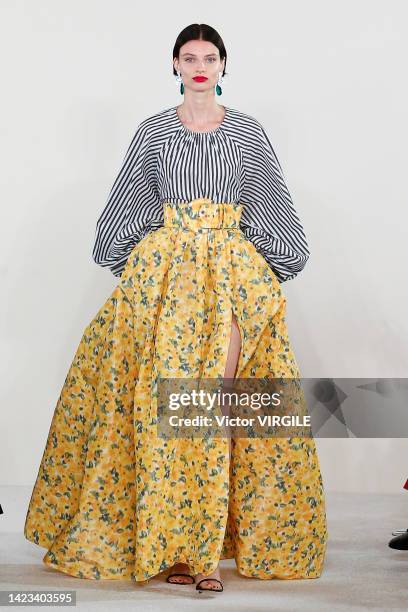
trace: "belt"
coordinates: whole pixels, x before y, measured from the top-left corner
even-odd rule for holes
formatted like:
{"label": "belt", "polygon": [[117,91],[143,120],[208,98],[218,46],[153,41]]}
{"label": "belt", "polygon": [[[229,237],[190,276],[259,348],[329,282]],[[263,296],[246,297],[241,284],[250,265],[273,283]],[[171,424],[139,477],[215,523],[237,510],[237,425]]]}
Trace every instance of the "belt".
{"label": "belt", "polygon": [[164,227],[177,227],[194,231],[198,231],[210,229],[239,229],[241,215],[243,208],[243,204],[227,203],[214,203],[211,199],[205,198],[198,198],[188,202],[176,203],[164,202]]}

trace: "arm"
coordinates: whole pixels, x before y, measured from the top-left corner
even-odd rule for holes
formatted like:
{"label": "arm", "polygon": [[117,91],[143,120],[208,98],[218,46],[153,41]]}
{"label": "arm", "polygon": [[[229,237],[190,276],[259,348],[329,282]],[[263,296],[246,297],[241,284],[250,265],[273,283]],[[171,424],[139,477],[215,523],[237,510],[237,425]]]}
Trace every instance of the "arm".
{"label": "arm", "polygon": [[156,227],[160,223],[152,213],[153,209],[159,211],[159,201],[154,182],[148,172],[145,162],[149,147],[149,140],[146,127],[143,122],[137,128],[123,160],[121,167],[109,194],[107,202],[97,222],[92,257],[95,262],[103,267],[108,267],[114,275],[120,277],[132,250],[148,232],[152,227]]}
{"label": "arm", "polygon": [[281,283],[293,278],[303,269],[309,257],[310,253],[303,228],[286,185],[283,172],[274,150],[265,131],[260,123],[256,121],[257,127],[255,137],[249,141],[249,145],[246,149],[244,183],[241,199],[244,205],[241,221],[241,227],[244,233],[262,255]]}

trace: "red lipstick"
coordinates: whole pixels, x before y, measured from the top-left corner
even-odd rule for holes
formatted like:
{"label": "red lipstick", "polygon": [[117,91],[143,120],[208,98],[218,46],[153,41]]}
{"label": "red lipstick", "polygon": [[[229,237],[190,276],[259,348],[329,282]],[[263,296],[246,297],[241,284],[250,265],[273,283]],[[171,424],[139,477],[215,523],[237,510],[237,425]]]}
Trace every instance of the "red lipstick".
{"label": "red lipstick", "polygon": [[195,76],[197,77],[193,77],[193,81],[194,80],[197,82],[203,82],[209,79],[206,78],[208,77],[202,76]]}

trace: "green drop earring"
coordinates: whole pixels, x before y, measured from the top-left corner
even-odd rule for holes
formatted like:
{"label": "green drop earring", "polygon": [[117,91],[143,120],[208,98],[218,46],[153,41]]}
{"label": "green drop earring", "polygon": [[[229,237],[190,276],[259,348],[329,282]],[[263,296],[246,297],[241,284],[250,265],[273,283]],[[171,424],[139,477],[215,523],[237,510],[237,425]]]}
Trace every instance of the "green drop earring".
{"label": "green drop earring", "polygon": [[182,78],[180,72],[177,73],[176,81],[180,83],[180,94],[183,95],[184,93],[184,85],[182,81]]}
{"label": "green drop earring", "polygon": [[222,91],[221,84],[223,83],[223,79],[222,74],[223,73],[219,72],[219,76],[218,81],[216,85],[216,94],[220,96],[221,94],[222,96]]}

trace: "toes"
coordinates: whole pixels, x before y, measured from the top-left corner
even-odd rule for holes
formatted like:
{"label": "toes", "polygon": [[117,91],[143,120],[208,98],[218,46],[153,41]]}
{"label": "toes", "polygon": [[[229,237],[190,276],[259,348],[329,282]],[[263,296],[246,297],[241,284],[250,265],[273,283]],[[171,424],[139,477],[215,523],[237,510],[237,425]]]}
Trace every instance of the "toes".
{"label": "toes", "polygon": [[219,584],[217,582],[216,584],[212,583],[212,579],[207,579],[201,583],[205,588],[209,588],[208,587],[212,590],[221,590],[221,588]]}

